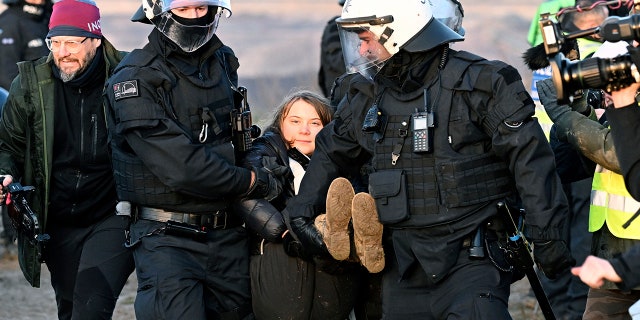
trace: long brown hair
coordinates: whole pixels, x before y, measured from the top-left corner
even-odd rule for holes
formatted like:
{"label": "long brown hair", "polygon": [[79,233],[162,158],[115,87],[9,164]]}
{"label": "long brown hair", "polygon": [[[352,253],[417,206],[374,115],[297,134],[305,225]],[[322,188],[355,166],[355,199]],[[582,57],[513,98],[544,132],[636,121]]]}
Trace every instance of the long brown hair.
{"label": "long brown hair", "polygon": [[[318,114],[323,125],[324,126],[328,124],[332,119],[332,111],[329,100],[323,96],[315,92],[304,89],[299,89],[292,92],[285,96],[275,110],[272,122],[269,126],[270,129],[278,133],[282,132],[282,125],[289,112],[292,105],[297,101],[302,100],[312,105],[315,110]],[[285,141],[288,145],[291,142]]]}

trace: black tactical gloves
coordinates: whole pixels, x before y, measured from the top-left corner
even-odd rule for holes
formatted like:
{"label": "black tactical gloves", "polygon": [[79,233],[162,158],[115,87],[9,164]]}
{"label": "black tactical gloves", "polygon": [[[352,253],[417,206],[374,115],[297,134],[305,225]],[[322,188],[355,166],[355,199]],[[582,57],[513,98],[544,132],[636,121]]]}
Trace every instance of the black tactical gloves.
{"label": "black tactical gloves", "polygon": [[308,261],[312,261],[312,256],[306,252],[301,242],[294,238],[291,232],[287,232],[284,236],[282,241],[284,250],[287,255],[294,257],[300,258]]}
{"label": "black tactical gloves", "polygon": [[255,167],[251,169],[255,174],[255,181],[246,195],[246,198],[252,199],[263,198],[270,201],[276,198],[283,190],[284,181],[290,172],[288,167],[278,164],[275,157],[264,157],[262,161],[264,166],[260,168]]}
{"label": "black tactical gloves", "polygon": [[304,256],[324,255],[328,255],[328,251],[321,235],[314,225],[314,219],[306,217],[295,217],[290,219],[291,232],[294,232],[300,242],[304,251]]}
{"label": "black tactical gloves", "polygon": [[552,78],[548,78],[536,82],[536,85],[540,101],[544,107],[547,114],[551,120],[555,123],[564,115],[572,110],[588,116],[591,110],[587,102],[587,96],[585,93],[580,97],[575,99],[571,104],[571,106],[564,104],[559,106],[557,99],[557,93]]}
{"label": "black tactical gloves", "polygon": [[533,252],[534,259],[539,269],[550,279],[555,279],[556,277],[576,264],[575,260],[571,255],[569,250],[564,241],[560,240],[533,240],[534,249]]}
{"label": "black tactical gloves", "polygon": [[568,112],[572,111],[570,107],[567,104],[559,105],[557,101],[557,95],[556,90],[554,86],[552,78],[548,78],[536,82],[536,85],[540,101],[544,107],[546,112],[549,117],[554,123],[563,115]]}

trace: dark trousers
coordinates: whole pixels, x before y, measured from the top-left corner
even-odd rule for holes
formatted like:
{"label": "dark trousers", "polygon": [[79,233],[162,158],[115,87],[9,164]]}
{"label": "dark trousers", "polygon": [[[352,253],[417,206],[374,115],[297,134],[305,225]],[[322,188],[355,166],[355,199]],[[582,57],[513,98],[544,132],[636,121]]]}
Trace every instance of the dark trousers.
{"label": "dark trousers", "polygon": [[134,247],[134,254],[138,283],[138,291],[134,307],[137,319],[186,319],[190,320],[203,319],[252,319],[249,272],[249,253],[246,229],[241,227],[208,231],[206,241],[202,242],[187,238],[159,233],[147,235],[164,226],[164,223],[146,220],[139,220],[131,226],[132,241],[141,240]]}
{"label": "dark trousers", "polygon": [[342,320],[347,319],[358,296],[358,287],[361,281],[363,269],[359,266],[351,267],[337,274],[330,274],[322,270],[320,266],[315,263],[288,256],[280,243],[265,243],[263,250],[263,254],[251,256],[251,275],[253,307],[257,320],[293,319]]}
{"label": "dark trousers", "polygon": [[364,268],[362,272],[362,277],[354,307],[356,320],[377,320],[382,319],[382,300],[381,292],[382,272],[374,274],[370,273]]}
{"label": "dark trousers", "polygon": [[129,222],[129,218],[124,216],[117,216],[115,214],[98,223],[87,227],[56,226],[50,223],[47,230],[51,238],[45,248],[45,262],[51,274],[51,281],[56,297],[59,319],[110,319],[120,293],[128,278],[134,269],[133,257],[130,250],[125,247],[125,231]]}
{"label": "dark trousers", "polygon": [[628,311],[631,306],[640,299],[640,290],[633,290],[630,292],[623,292],[620,290],[594,289],[590,289],[588,295],[588,300],[583,320],[597,320],[601,319],[614,320],[630,320],[632,319]]}
{"label": "dark trousers", "polygon": [[511,319],[508,310],[508,301],[510,293],[511,274],[499,271],[489,259],[471,260],[466,249],[461,250],[456,263],[446,277],[441,281],[431,286],[428,276],[417,261],[410,268],[402,279],[399,275],[398,268],[392,246],[386,246],[387,261],[382,280],[382,299],[383,319],[415,319],[430,320],[455,319],[476,320],[481,319],[492,320]]}
{"label": "dark trousers", "polygon": [[16,237],[17,237],[15,228],[14,227],[9,217],[8,212],[7,206],[2,205],[1,207],[0,205],[0,212],[2,216],[1,218],[3,226],[3,231],[0,235],[6,240],[7,244],[11,244],[14,243]]}

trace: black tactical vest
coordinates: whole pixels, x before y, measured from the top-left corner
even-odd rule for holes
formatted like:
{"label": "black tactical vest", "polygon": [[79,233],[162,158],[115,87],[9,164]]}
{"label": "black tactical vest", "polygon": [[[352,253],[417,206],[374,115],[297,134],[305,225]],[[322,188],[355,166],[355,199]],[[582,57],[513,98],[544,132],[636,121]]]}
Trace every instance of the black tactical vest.
{"label": "black tactical vest", "polygon": [[[514,191],[514,185],[506,163],[498,158],[491,150],[464,154],[456,151],[452,146],[452,137],[471,137],[482,145],[482,139],[490,145],[490,137],[474,125],[469,117],[469,106],[461,102],[452,103],[454,94],[460,90],[473,91],[475,83],[464,82],[466,70],[473,64],[484,59],[471,54],[461,52],[453,54],[441,73],[441,79],[429,87],[425,87],[408,94],[400,94],[387,89],[379,95],[377,105],[386,121],[383,139],[376,143],[373,164],[374,171],[369,175],[369,191],[376,200],[380,221],[392,227],[424,227],[448,224],[472,215],[493,200],[502,198]],[[435,118],[435,126],[429,133],[432,137],[431,152],[413,152],[415,130],[411,124],[416,111],[433,111]]]}
{"label": "black tactical vest", "polygon": [[[211,73],[219,77],[196,85],[176,72],[159,57],[142,49],[133,51],[123,62],[120,67],[128,65],[145,66],[154,71],[146,73],[150,79],[138,79],[142,82],[149,81],[154,77],[165,77],[171,80],[157,87],[155,99],[164,110],[162,115],[155,115],[158,119],[169,118],[179,123],[186,133],[190,134],[192,142],[210,145],[214,152],[230,162],[235,163],[234,149],[231,140],[231,122],[230,113],[236,102],[236,97],[233,85],[227,75],[228,62],[223,55],[216,52],[218,62],[214,60],[216,71]],[[127,150],[122,150],[116,146],[112,148],[113,167],[119,199],[129,201],[138,205],[189,213],[210,212],[226,208],[229,200],[207,200],[178,193],[172,190],[158,179],[142,162],[135,154]],[[210,103],[205,105],[199,100],[206,95]],[[128,60],[136,52],[137,61]],[[121,103],[129,103],[126,99]]]}

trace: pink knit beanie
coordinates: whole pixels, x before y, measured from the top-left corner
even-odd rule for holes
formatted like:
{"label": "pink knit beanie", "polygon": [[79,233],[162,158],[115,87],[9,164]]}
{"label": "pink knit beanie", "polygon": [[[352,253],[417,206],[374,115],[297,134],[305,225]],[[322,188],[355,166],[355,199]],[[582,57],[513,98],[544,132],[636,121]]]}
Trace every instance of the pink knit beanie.
{"label": "pink knit beanie", "polygon": [[49,31],[47,38],[55,36],[76,36],[98,38],[102,37],[100,17],[100,12],[94,1],[90,0],[63,0],[56,2],[53,6],[53,11],[49,23]]}

